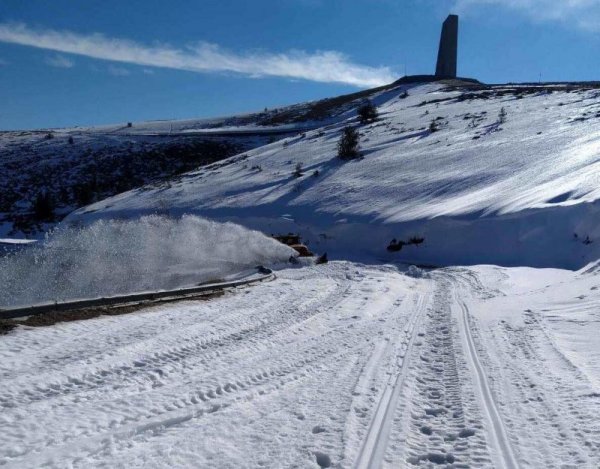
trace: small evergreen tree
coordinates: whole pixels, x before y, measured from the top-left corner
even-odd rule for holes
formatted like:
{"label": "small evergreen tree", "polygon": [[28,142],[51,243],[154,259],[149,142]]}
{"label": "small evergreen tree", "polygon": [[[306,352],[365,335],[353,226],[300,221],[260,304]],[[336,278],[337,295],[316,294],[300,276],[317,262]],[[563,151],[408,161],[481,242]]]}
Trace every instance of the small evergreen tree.
{"label": "small evergreen tree", "polygon": [[[90,184],[85,182],[75,186],[73,191],[75,201],[78,206],[82,206],[87,205],[93,201],[94,195],[93,191]],[[130,187],[125,180],[122,188]]]}
{"label": "small evergreen tree", "polygon": [[67,205],[70,201],[70,193],[68,187],[64,186],[60,186],[60,188],[58,192],[58,199],[62,205]]}
{"label": "small evergreen tree", "polygon": [[437,132],[440,129],[436,120],[432,120],[430,123],[429,128],[428,128],[431,133]]}
{"label": "small evergreen tree", "polygon": [[69,136],[68,141],[69,144],[74,144],[74,140],[72,136]]}
{"label": "small evergreen tree", "polygon": [[378,117],[377,109],[371,102],[367,100],[358,108],[358,114],[360,122],[364,125],[364,124],[375,121]]}
{"label": "small evergreen tree", "polygon": [[358,158],[360,155],[358,150],[359,142],[359,135],[356,129],[352,127],[345,127],[342,132],[342,134],[338,143],[338,157],[344,160],[349,160]]}
{"label": "small evergreen tree", "polygon": [[506,122],[507,116],[507,112],[505,108],[503,107],[502,107],[499,113],[498,118],[498,123],[502,124]]}
{"label": "small evergreen tree", "polygon": [[53,201],[49,193],[45,192],[39,192],[34,200],[32,207],[33,209],[33,214],[36,220],[41,221],[49,221],[53,220],[54,216],[54,206]]}
{"label": "small evergreen tree", "polygon": [[293,174],[294,177],[298,178],[302,176],[303,176],[303,174],[302,169],[303,171],[302,163],[300,162],[298,162],[295,167]]}

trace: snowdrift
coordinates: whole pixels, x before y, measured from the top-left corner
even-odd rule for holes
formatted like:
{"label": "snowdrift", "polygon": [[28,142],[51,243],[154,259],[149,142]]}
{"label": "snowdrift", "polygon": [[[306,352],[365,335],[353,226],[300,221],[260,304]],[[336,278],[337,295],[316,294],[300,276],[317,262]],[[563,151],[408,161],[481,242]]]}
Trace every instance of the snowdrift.
{"label": "snowdrift", "polygon": [[[121,194],[72,213],[66,221],[89,223],[98,218],[133,217],[165,210],[174,215],[193,213],[215,219],[232,221],[269,233],[299,232],[315,252],[327,251],[330,255],[357,259],[365,256],[439,265],[491,263],[508,266],[558,267],[577,269],[600,257],[600,220],[597,215],[600,196],[600,91],[582,86],[493,87],[486,89],[446,88],[439,84],[404,85],[371,94],[381,116],[377,121],[363,126],[352,113],[343,121],[248,152],[172,180],[169,187],[147,187]],[[360,133],[362,160],[343,163],[336,156],[336,148],[343,126],[356,126]],[[392,239],[405,240],[412,236],[425,237],[425,244],[390,255],[385,248]],[[499,117],[503,107],[507,113],[504,123]],[[436,122],[437,132],[430,131],[431,121]],[[297,178],[296,165],[300,164],[302,174]]]}
{"label": "snowdrift", "polygon": [[261,264],[269,264],[287,260],[295,251],[263,235],[231,223],[216,223],[193,216],[186,216],[176,219],[159,216],[146,216],[136,220],[123,221],[115,220],[99,221],[85,227],[62,227],[49,234],[42,245],[0,259],[0,307],[12,307],[43,302],[91,298],[137,292],[173,289],[221,279]]}

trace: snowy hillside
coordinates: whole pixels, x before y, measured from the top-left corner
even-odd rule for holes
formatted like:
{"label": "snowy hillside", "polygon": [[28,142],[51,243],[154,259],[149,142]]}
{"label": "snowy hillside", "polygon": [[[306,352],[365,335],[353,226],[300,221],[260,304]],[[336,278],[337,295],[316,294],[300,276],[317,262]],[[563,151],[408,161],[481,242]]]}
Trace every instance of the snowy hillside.
{"label": "snowy hillside", "polygon": [[39,237],[72,210],[98,200],[150,183],[162,188],[164,181],[173,176],[251,149],[328,124],[343,120],[354,113],[363,96],[370,95],[374,91],[368,91],[244,115],[220,118],[137,122],[95,127],[0,132],[0,235],[8,233]]}
{"label": "snowy hillside", "polygon": [[[133,312],[60,323],[37,317],[0,322],[0,427],[3,431],[0,467],[63,467],[384,468],[435,467],[530,468],[600,468],[600,349],[598,337],[600,298],[600,91],[587,85],[494,86],[398,83],[352,96],[292,107],[263,116],[181,125],[174,138],[202,132],[262,140],[277,134],[279,140],[171,178],[117,195],[72,212],[45,245],[2,259],[0,279],[6,304],[193,284],[200,279],[231,274],[259,262],[279,265],[271,281],[253,287],[232,289],[206,301],[188,300],[154,306],[137,305]],[[233,221],[268,234],[299,233],[312,250],[339,259],[324,265],[284,263],[291,250],[260,234],[195,218],[190,213],[218,221]],[[347,125],[359,130],[362,158],[345,162],[336,156],[339,138]],[[360,125],[355,110],[365,96],[378,106],[379,120]],[[141,139],[172,130],[169,122],[129,131]],[[387,249],[391,240],[412,240],[394,253]]]}
{"label": "snowy hillside", "polygon": [[24,234],[37,237],[73,210],[88,203],[149,183],[159,183],[166,178],[230,156],[240,151],[262,145],[268,142],[267,138],[245,137],[176,137],[165,135],[118,134],[87,130],[62,130],[49,132],[0,132],[0,234]]}
{"label": "snowy hillside", "polygon": [[[88,221],[105,217],[132,217],[158,211],[174,214],[195,213],[214,219],[232,220],[268,233],[299,232],[314,250],[390,259],[385,247],[394,238],[407,241],[412,235],[425,238],[424,245],[406,247],[392,258],[411,262],[449,265],[489,263],[504,265],[550,266],[577,269],[600,257],[600,224],[598,216],[600,192],[600,92],[592,87],[559,85],[535,86],[497,86],[484,89],[448,88],[441,84],[397,85],[368,95],[378,107],[379,121],[361,126],[352,109],[328,125],[245,153],[170,180],[169,187],[137,189],[93,204],[68,216],[68,221]],[[348,124],[360,128],[362,160],[343,163],[335,154],[342,128]],[[506,122],[500,124],[498,115],[503,107],[506,111]],[[439,131],[428,130],[433,120]],[[301,177],[293,175],[298,166]]]}

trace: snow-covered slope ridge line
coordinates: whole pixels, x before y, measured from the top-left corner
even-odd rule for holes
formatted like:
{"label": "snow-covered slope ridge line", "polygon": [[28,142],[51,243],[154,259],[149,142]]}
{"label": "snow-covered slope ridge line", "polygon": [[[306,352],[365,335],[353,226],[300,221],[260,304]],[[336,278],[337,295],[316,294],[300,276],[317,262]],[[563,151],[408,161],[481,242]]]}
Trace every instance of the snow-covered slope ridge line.
{"label": "snow-covered slope ridge line", "polygon": [[[268,233],[299,231],[315,250],[387,256],[385,248],[392,238],[405,240],[413,236],[425,237],[424,245],[404,249],[396,256],[407,261],[440,264],[476,264],[483,263],[578,268],[600,257],[600,227],[597,201],[600,196],[600,91],[578,86],[498,87],[477,90],[449,89],[439,84],[399,85],[378,93],[374,100],[379,112],[378,121],[362,126],[351,111],[345,120],[241,154],[172,180],[169,188],[140,188],[94,204],[72,214],[67,220],[87,221],[107,217],[126,217],[163,210],[173,213],[198,213],[211,218],[233,220]],[[341,130],[346,124],[359,127],[363,159],[344,164],[336,156]],[[503,107],[507,114],[504,122],[498,117]],[[430,131],[431,122],[436,122],[437,132]],[[301,177],[293,175],[299,164]]]}

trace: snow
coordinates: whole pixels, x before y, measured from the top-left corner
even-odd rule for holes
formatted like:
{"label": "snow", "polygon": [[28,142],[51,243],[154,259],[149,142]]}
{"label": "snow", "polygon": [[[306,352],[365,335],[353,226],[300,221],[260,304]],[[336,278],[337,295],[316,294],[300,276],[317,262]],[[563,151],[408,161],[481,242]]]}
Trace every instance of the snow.
{"label": "snow", "polygon": [[13,245],[26,245],[31,244],[36,242],[36,240],[24,239],[3,238],[0,238],[0,244]]}
{"label": "snow", "polygon": [[35,244],[37,240],[24,239],[4,238],[0,238],[0,257],[12,253],[17,252],[23,249],[25,249]]}
{"label": "snow", "polygon": [[[363,160],[345,163],[336,159],[336,147],[343,125],[358,125],[353,113],[344,114],[345,120],[247,152],[247,158],[217,163],[173,180],[170,189],[133,190],[75,211],[66,221],[87,221],[105,217],[127,217],[154,211],[159,203],[173,213],[196,213],[209,218],[230,220],[267,233],[296,231],[320,250],[345,257],[349,254],[386,257],[385,248],[392,238],[405,239],[417,235],[427,238],[424,246],[403,251],[400,257],[407,262],[445,265],[490,263],[508,266],[558,267],[576,270],[600,257],[600,244],[582,242],[597,239],[600,234],[598,219],[600,135],[597,124],[600,107],[598,90],[538,87],[519,94],[520,87],[482,91],[449,90],[436,84],[414,86],[400,85],[375,96],[381,120],[360,127]],[[432,134],[427,128],[432,119],[439,119],[440,130]],[[303,166],[303,177],[297,178],[292,175],[298,162]],[[507,122],[499,124],[498,115],[503,106],[507,112]],[[410,96],[404,100],[400,95],[407,88]]]}
{"label": "snow", "polygon": [[[23,324],[0,338],[0,429],[0,465],[7,467],[253,467],[311,467],[402,468],[407,467],[600,468],[600,343],[597,339],[600,316],[600,172],[600,93],[584,86],[497,86],[484,90],[400,84],[367,93],[379,108],[380,120],[360,127],[354,114],[358,96],[331,107],[320,123],[309,118],[311,105],[292,106],[264,118],[288,115],[278,128],[322,126],[157,184],[123,193],[73,212],[47,244],[0,261],[0,293],[12,303],[67,292],[72,296],[189,284],[211,277],[232,274],[259,263],[276,263],[289,257],[291,250],[256,232],[195,217],[234,223],[269,234],[299,233],[312,250],[338,260],[325,265],[279,265],[274,281],[232,291],[208,301],[183,301],[146,308],[135,313],[33,328]],[[138,133],[259,132],[257,114],[213,121],[159,122],[97,132]],[[345,125],[359,126],[363,159],[344,163],[336,158],[336,144]],[[392,238],[403,241],[416,236],[426,241],[392,254],[385,249]],[[441,128],[432,134],[427,127],[434,118]],[[507,121],[497,121],[501,108],[507,110]],[[303,176],[293,176],[299,162]]]}
{"label": "snow", "polygon": [[43,244],[0,258],[0,307],[12,307],[59,301],[95,298],[148,291],[167,290],[220,280],[244,270],[252,269],[258,265],[285,262],[296,253],[292,249],[261,234],[230,223],[221,224],[191,216],[174,219],[154,215],[127,221],[99,221],[83,228],[60,228],[48,235]]}
{"label": "snow", "polygon": [[[162,187],[168,178],[211,162],[316,128],[337,123],[353,115],[363,96],[371,96],[376,103],[385,98],[387,87],[324,100],[304,103],[242,115],[205,119],[169,120],[124,123],[104,126],[0,132],[0,235],[42,237],[70,212],[94,200],[99,200],[145,184]],[[39,194],[48,195],[54,207],[55,217],[42,223],[31,209]]]}
{"label": "snow", "polygon": [[328,467],[404,467],[449,464],[483,467],[597,467],[600,463],[600,398],[600,347],[593,337],[600,298],[598,274],[551,269],[505,268],[492,266],[458,267],[421,272],[417,279],[395,266],[334,262],[327,265],[278,271],[276,281],[233,292],[210,302],[190,301],[154,307],[136,314],[107,317],[37,329],[21,327],[0,340],[0,374],[2,382],[0,425],[3,429],[0,463],[7,467]]}

